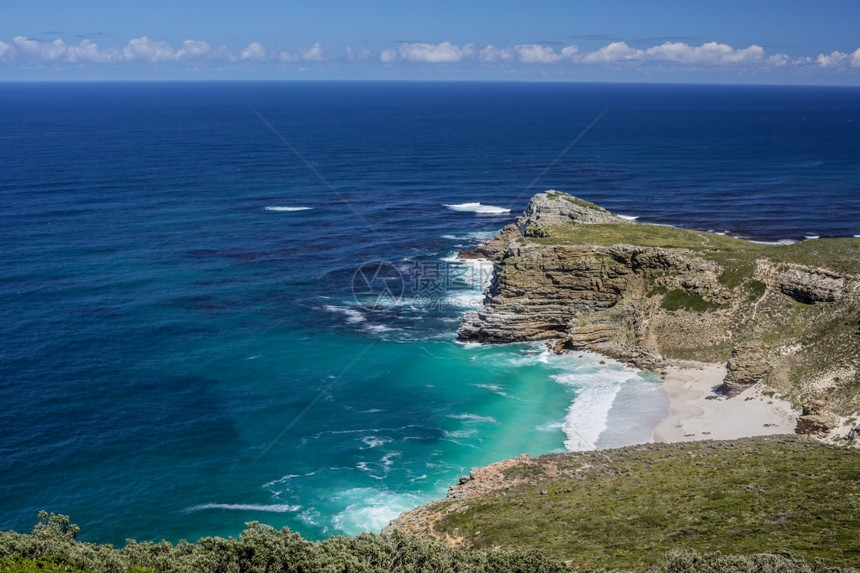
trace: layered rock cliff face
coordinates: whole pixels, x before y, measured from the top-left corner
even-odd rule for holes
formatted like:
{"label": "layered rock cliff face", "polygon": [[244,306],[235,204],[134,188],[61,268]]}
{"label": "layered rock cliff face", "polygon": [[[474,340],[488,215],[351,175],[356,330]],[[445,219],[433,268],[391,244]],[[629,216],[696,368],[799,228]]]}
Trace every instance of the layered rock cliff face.
{"label": "layered rock cliff face", "polygon": [[[558,351],[588,349],[631,362],[643,368],[656,368],[667,358],[728,362],[729,372],[723,390],[734,396],[751,384],[762,382],[802,402],[811,398],[824,398],[838,411],[849,413],[860,406],[860,275],[850,272],[854,255],[860,267],[860,240],[848,238],[837,244],[841,263],[834,268],[808,245],[764,246],[717,235],[657,226],[633,224],[581,199],[553,191],[535,195],[524,214],[499,236],[476,249],[476,254],[496,261],[495,273],[482,309],[465,315],[459,330],[460,340],[490,343],[546,340]],[[830,252],[822,239],[819,251]]]}

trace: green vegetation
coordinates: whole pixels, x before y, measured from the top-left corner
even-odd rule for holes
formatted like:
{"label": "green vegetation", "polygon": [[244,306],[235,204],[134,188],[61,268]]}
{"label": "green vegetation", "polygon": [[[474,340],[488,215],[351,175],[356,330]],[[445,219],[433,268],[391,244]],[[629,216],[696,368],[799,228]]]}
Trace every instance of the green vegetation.
{"label": "green vegetation", "polygon": [[748,285],[749,291],[749,300],[754,301],[759,299],[766,293],[767,286],[764,282],[754,279],[749,281]]}
{"label": "green vegetation", "polygon": [[128,541],[124,549],[78,542],[62,533],[62,525],[68,525],[68,517],[52,515],[48,524],[51,528],[48,533],[37,527],[30,536],[13,532],[0,532],[0,573],[29,573],[39,571],[54,573],[147,573],[175,572],[310,573],[454,572],[471,573],[510,571],[525,573],[560,573],[567,568],[533,551],[458,551],[397,532],[387,535],[363,534],[351,538],[334,537],[319,543],[309,542],[285,528],[279,531],[256,522],[249,523],[238,539],[204,538],[195,544],[184,542],[177,544]]}
{"label": "green vegetation", "polygon": [[531,240],[543,244],[594,244],[606,246],[617,244],[627,244],[650,247],[689,249],[721,265],[723,271],[719,277],[720,283],[733,289],[752,279],[757,259],[767,259],[778,262],[816,267],[825,266],[833,271],[843,273],[860,274],[860,238],[838,238],[809,240],[787,245],[764,245],[717,234],[653,225],[572,225],[549,227],[545,230],[545,236]]}
{"label": "green vegetation", "polygon": [[[601,562],[552,561],[540,550],[528,549],[480,551],[476,550],[456,550],[397,532],[385,535],[362,534],[352,538],[336,537],[317,543],[309,542],[285,528],[279,531],[252,521],[238,539],[203,538],[197,544],[141,543],[129,540],[123,549],[78,542],[69,537],[9,532],[0,532],[0,573],[143,573],[192,572],[219,573],[223,572],[262,573],[461,573],[503,572],[524,573],[562,573],[568,571],[605,571]],[[817,559],[808,562],[801,555],[783,552],[772,554],[755,553],[746,555],[711,553],[697,553],[694,549],[676,549],[669,550],[646,569],[652,573],[742,573],[775,572],[811,573],[858,573],[853,569],[841,568]],[[599,550],[611,561],[622,562],[618,571],[646,570],[640,566],[614,559],[615,545]],[[554,535],[554,530],[535,530],[534,535]],[[574,543],[570,550],[576,552],[580,543]]]}
{"label": "green vegetation", "polygon": [[547,197],[551,200],[563,200],[583,208],[604,212],[606,210],[595,204],[574,196],[569,195],[565,193],[553,192],[547,192]]}
{"label": "green vegetation", "polygon": [[736,249],[746,245],[764,248],[763,246],[726,236],[659,225],[635,224],[618,224],[562,225],[545,227],[546,237],[533,239],[536,243],[547,244],[592,244],[608,246],[619,244],[625,244],[652,247],[699,249]]}
{"label": "green vegetation", "polygon": [[661,304],[662,308],[670,311],[685,310],[702,313],[717,309],[720,305],[706,301],[699,295],[679,289],[673,289],[666,292],[663,300]]}
{"label": "green vegetation", "polygon": [[[789,436],[722,442],[701,442],[675,445],[653,444],[603,452],[549,455],[535,460],[536,464],[513,468],[507,476],[522,481],[479,499],[470,499],[467,506],[442,518],[435,528],[436,534],[463,537],[471,548],[534,548],[554,558],[589,567],[644,568],[658,564],[668,552],[681,547],[700,552],[751,555],[756,553],[789,551],[807,560],[822,559],[831,565],[852,566],[860,565],[860,452],[826,446]],[[673,565],[666,570],[683,571],[765,570],[750,568],[680,568]],[[675,555],[673,563],[697,561],[688,554],[683,559]]]}
{"label": "green vegetation", "polygon": [[816,267],[826,262],[827,267],[837,272],[860,273],[860,238],[833,238],[802,241],[789,245],[778,245],[754,243],[724,235],[660,225],[638,224],[595,224],[591,225],[567,225],[549,226],[544,229],[545,236],[530,239],[539,244],[591,244],[607,246],[619,244],[627,244],[647,247],[678,248],[702,251],[702,255],[721,264],[725,269],[720,281],[730,288],[739,285],[743,279],[751,278],[756,259],[765,258],[779,262],[799,264]]}

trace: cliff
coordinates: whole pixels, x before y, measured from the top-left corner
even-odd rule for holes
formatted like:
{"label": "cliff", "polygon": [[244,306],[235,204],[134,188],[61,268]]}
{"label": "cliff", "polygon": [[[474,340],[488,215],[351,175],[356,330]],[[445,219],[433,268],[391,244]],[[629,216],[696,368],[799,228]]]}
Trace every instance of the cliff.
{"label": "cliff", "polygon": [[557,351],[590,350],[633,363],[640,368],[658,369],[666,360],[679,359],[727,363],[729,372],[722,389],[730,397],[752,384],[765,384],[801,405],[816,400],[824,411],[850,414],[860,405],[860,238],[816,239],[788,245],[764,245],[717,234],[629,222],[600,207],[564,193],[551,191],[534,196],[523,215],[496,237],[463,256],[484,256],[496,262],[492,284],[487,290],[483,308],[465,315],[459,330],[460,340],[491,343],[545,340]]}

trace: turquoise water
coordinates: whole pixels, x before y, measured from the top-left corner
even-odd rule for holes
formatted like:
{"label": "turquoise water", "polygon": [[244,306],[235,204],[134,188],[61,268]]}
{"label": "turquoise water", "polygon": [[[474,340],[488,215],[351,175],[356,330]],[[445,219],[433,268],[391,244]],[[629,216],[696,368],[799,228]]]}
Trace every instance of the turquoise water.
{"label": "turquoise water", "polygon": [[311,538],[378,530],[401,511],[440,496],[471,468],[518,455],[646,442],[667,406],[656,379],[588,354],[553,356],[539,344],[484,347],[456,343],[455,332],[462,312],[477,307],[490,270],[452,258],[512,222],[534,192],[557,187],[641,220],[723,231],[768,240],[860,233],[860,99],[855,89],[509,84],[239,84],[6,84],[0,90],[0,501],[0,529],[30,530],[40,509],[71,515],[84,540],[121,544],[126,538],[192,540],[204,535],[237,535],[251,519],[296,530]]}

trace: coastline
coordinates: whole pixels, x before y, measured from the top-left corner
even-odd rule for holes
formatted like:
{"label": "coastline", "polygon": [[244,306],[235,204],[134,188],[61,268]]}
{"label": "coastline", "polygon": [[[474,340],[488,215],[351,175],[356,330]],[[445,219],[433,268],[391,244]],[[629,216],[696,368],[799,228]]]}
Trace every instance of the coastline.
{"label": "coastline", "polygon": [[731,398],[715,393],[714,389],[722,383],[727,371],[725,364],[689,362],[678,362],[663,369],[664,375],[663,388],[670,400],[669,414],[654,427],[653,438],[655,442],[671,443],[707,440],[726,440],[776,434],[793,434],[799,412],[793,409],[790,402],[764,394],[761,388],[754,386]]}

